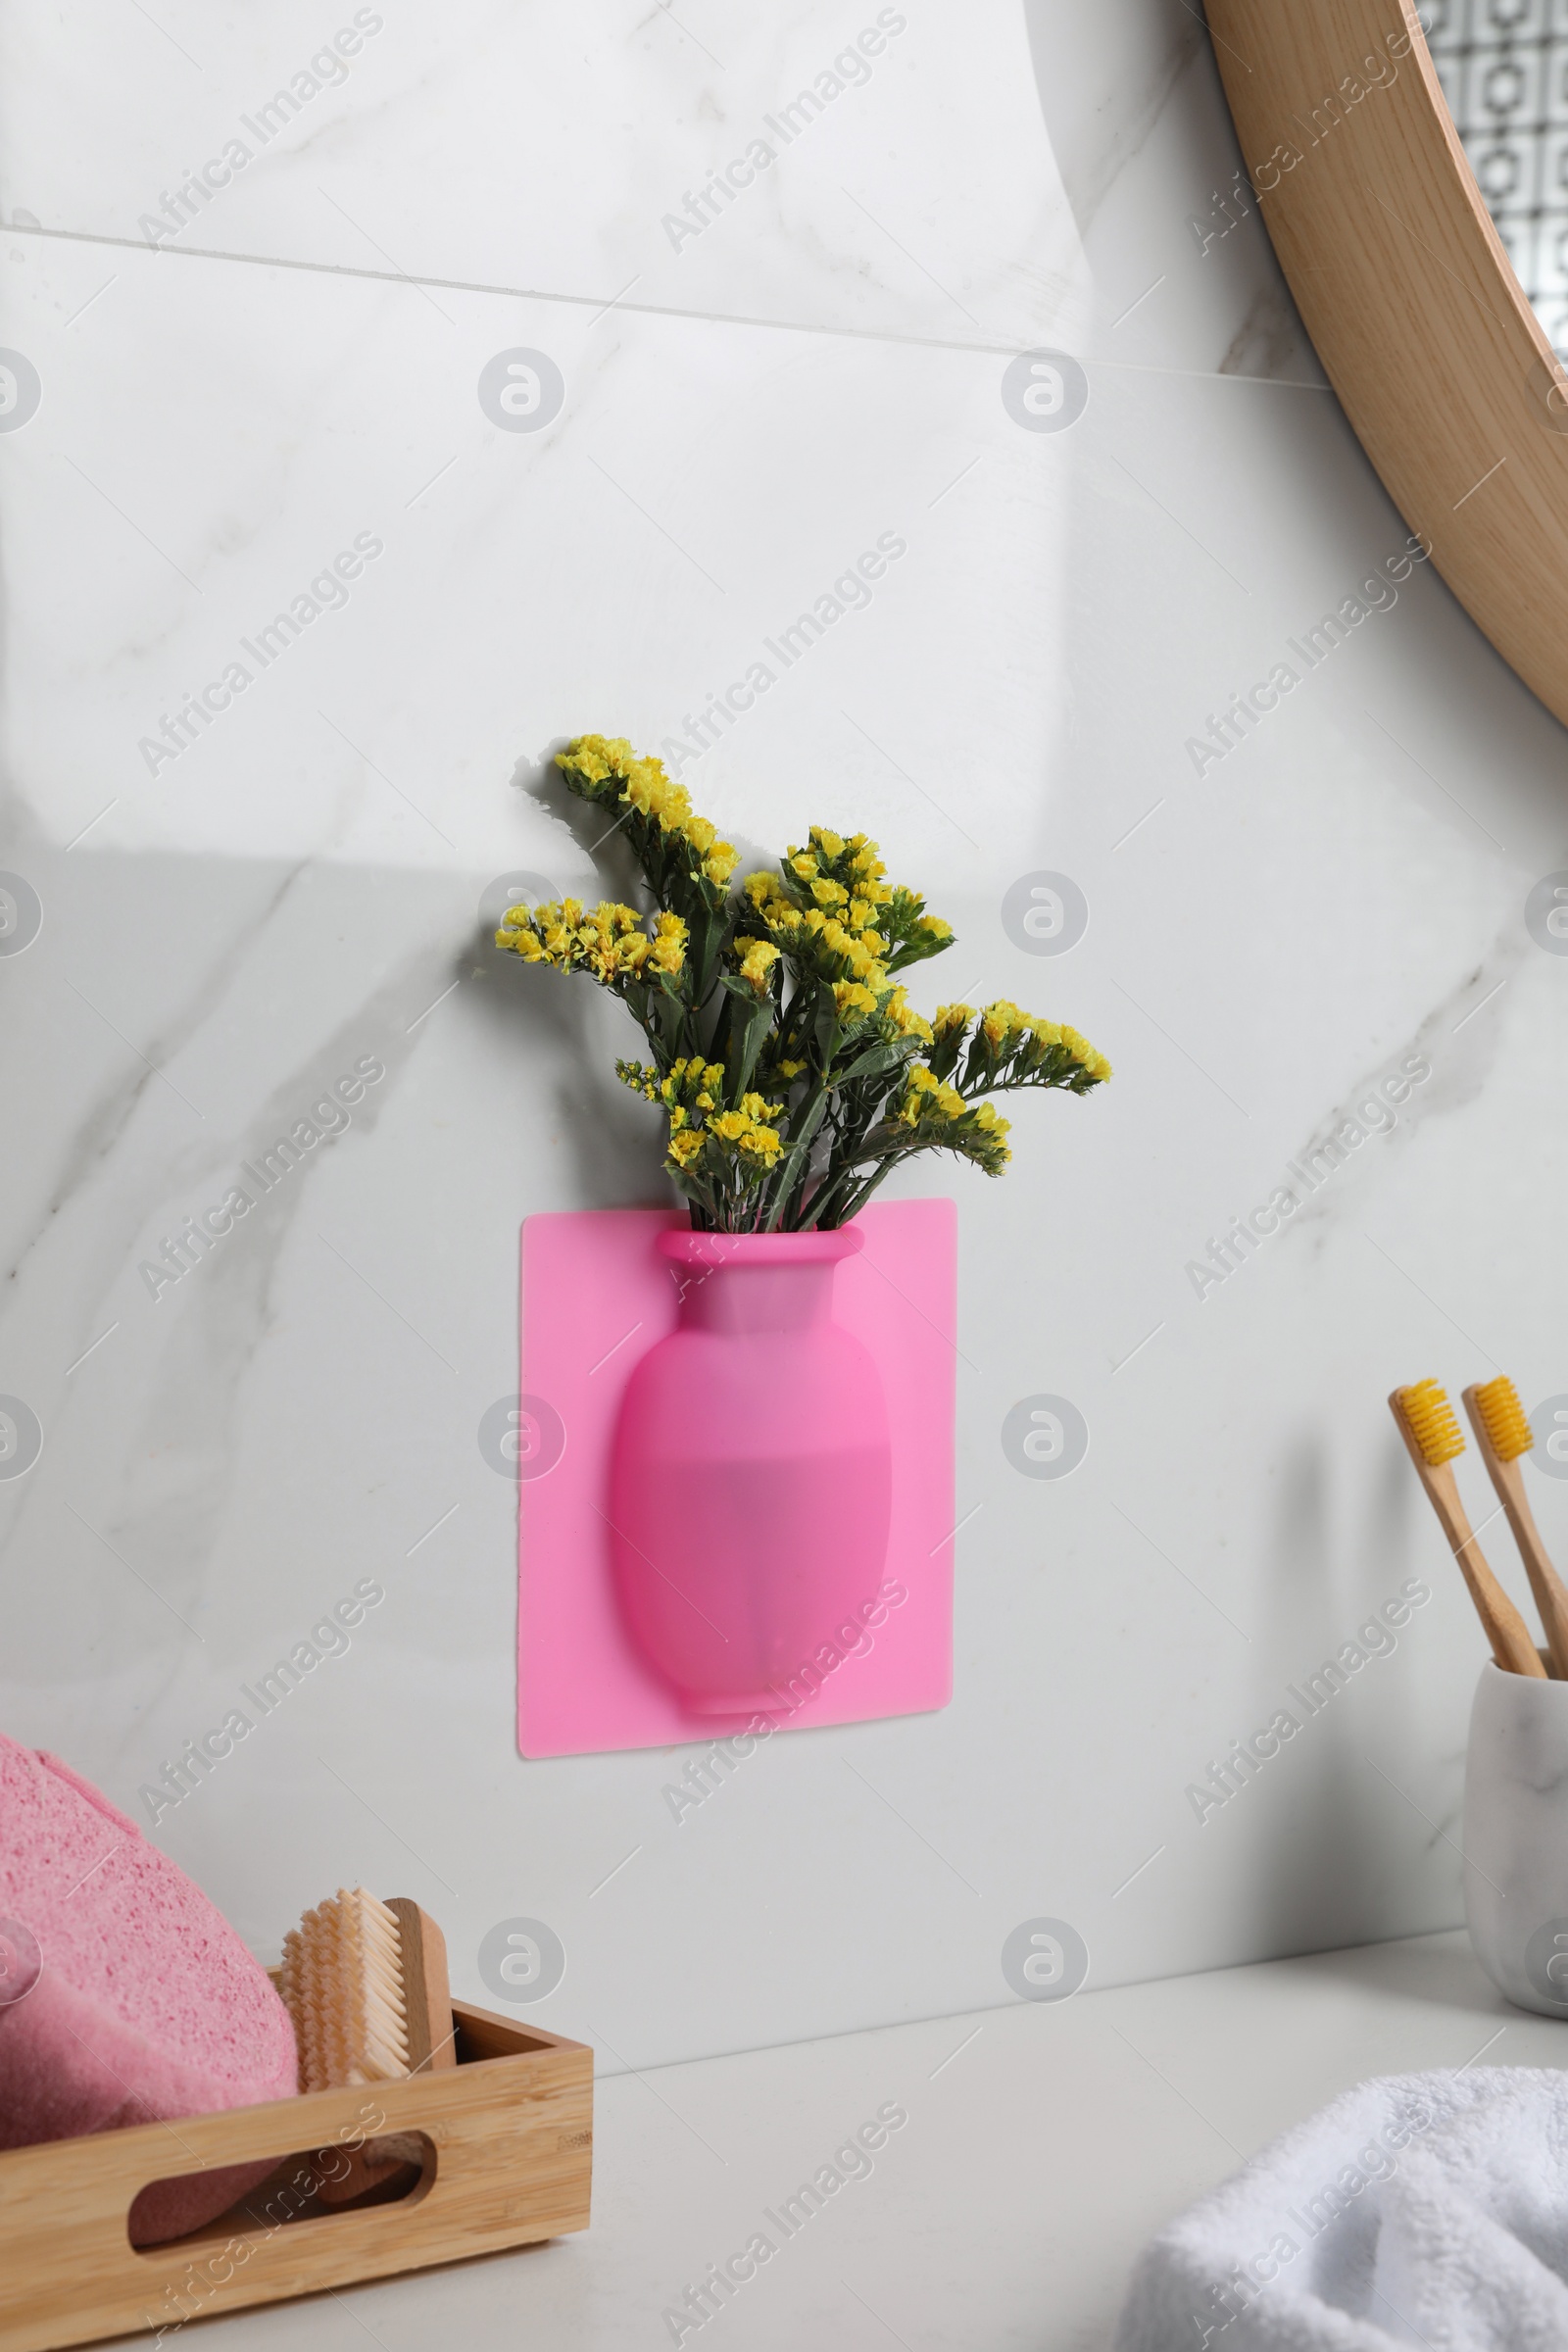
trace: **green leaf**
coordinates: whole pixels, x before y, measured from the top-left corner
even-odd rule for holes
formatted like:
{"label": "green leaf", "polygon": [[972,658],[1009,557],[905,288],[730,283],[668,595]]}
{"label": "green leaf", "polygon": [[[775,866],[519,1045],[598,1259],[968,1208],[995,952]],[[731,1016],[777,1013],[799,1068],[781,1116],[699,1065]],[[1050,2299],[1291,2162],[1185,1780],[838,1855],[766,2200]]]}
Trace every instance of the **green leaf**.
{"label": "green leaf", "polygon": [[903,1067],[919,1050],[918,1040],[911,1040],[893,1043],[881,1043],[869,1049],[833,1073],[834,1085],[847,1085],[854,1082],[860,1082],[884,1072]]}
{"label": "green leaf", "polygon": [[737,1107],[750,1086],[760,1053],[771,1023],[773,1008],[770,999],[758,1002],[747,990],[749,1008],[745,1016],[732,1022],[725,1058],[726,1068],[725,1094],[728,1107]]}
{"label": "green leaf", "polygon": [[923,940],[912,938],[902,943],[887,959],[887,968],[890,974],[895,974],[916,963],[927,960],[949,950],[956,941],[951,937],[943,940]]}

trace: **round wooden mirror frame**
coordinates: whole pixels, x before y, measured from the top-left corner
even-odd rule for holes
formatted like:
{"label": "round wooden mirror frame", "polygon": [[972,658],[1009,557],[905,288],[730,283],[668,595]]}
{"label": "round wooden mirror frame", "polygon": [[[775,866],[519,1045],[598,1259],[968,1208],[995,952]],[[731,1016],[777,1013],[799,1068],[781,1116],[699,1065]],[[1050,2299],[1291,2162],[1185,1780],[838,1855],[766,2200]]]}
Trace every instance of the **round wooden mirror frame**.
{"label": "round wooden mirror frame", "polygon": [[1249,177],[1283,270],[1323,366],[1374,467],[1454,594],[1500,654],[1558,718],[1568,723],[1568,379],[1514,274],[1455,131],[1414,9],[1404,0],[1208,0],[1207,19]]}

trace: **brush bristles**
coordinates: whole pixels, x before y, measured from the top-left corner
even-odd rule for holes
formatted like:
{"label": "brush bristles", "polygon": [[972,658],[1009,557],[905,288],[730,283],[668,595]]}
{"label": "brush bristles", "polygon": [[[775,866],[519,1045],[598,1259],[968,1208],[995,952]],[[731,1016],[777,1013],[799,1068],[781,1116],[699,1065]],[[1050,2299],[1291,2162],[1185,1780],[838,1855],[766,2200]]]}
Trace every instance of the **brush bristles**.
{"label": "brush bristles", "polygon": [[296,2029],[302,2092],[399,2079],[410,2073],[400,1931],[394,1913],[362,1888],[340,1892],[305,1914],[300,1926],[284,1938],[280,1992]]}
{"label": "brush bristles", "polygon": [[1399,1400],[1406,1424],[1427,1465],[1436,1468],[1457,1457],[1465,1448],[1465,1441],[1445,1391],[1436,1380],[1427,1379],[1400,1390]]}
{"label": "brush bristles", "polygon": [[1516,1459],[1534,1447],[1534,1436],[1514,1385],[1506,1375],[1475,1388],[1474,1396],[1486,1432],[1495,1453],[1504,1463]]}

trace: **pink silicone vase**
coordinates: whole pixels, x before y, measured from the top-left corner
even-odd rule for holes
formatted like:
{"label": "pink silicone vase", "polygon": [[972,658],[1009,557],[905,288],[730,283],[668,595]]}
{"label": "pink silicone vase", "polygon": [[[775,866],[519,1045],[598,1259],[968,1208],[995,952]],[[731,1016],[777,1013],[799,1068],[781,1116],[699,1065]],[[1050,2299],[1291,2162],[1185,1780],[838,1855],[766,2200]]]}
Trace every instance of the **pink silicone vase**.
{"label": "pink silicone vase", "polygon": [[641,1359],[627,1385],[612,1447],[610,1507],[618,1595],[637,1645],[696,1712],[725,1715],[779,1708],[783,1686],[877,1592],[885,1565],[891,1507],[891,1450],[886,1401],[878,1369],[866,1348],[831,1317],[835,1266],[863,1246],[853,1226],[826,1233],[739,1236],[669,1229],[657,1241],[680,1287],[680,1324]]}

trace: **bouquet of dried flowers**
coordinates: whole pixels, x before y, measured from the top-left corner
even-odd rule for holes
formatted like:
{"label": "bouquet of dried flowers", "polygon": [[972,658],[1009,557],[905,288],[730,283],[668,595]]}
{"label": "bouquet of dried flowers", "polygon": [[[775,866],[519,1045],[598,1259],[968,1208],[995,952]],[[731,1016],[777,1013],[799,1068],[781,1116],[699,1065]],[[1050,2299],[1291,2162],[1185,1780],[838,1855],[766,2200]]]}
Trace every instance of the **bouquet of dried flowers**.
{"label": "bouquet of dried flowers", "polygon": [[929,1023],[909,1006],[898,974],[949,948],[954,935],[913,891],[887,883],[875,842],[811,826],[808,845],[731,890],[738,856],[654,758],[639,758],[625,741],[583,735],[556,758],[572,793],[617,814],[655,903],[651,914],[609,902],[588,909],[576,900],[507,910],[496,943],[528,962],[586,973],[622,1000],[646,1035],[652,1061],[617,1061],[618,1076],[668,1114],[667,1170],[699,1229],[743,1233],[827,1229],[847,1223],[893,1168],[922,1151],[950,1150],[994,1176],[1008,1162],[1007,1125],[986,1097],[1029,1087],[1087,1094],[1111,1076],[1108,1062],[1073,1029],[1027,1014],[1009,1003],[942,1005]]}

